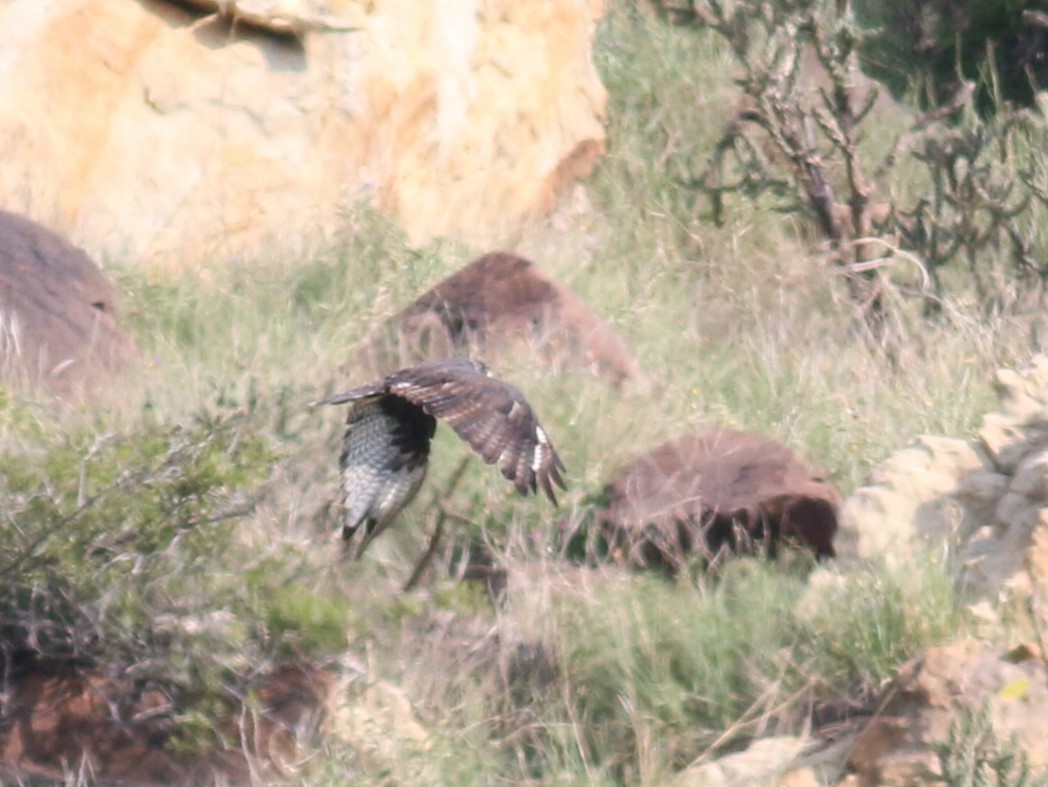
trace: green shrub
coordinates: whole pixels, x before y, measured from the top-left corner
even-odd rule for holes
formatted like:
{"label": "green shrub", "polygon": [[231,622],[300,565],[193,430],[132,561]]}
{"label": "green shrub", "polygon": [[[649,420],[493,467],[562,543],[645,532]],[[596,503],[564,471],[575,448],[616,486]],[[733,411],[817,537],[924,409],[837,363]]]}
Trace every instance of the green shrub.
{"label": "green shrub", "polygon": [[906,564],[901,566],[867,565],[841,577],[841,584],[828,588],[804,622],[804,647],[812,674],[838,689],[842,695],[876,689],[892,676],[898,666],[927,647],[944,642],[963,628],[964,620],[955,595],[954,582],[946,566],[930,558],[921,566]]}
{"label": "green shrub", "polygon": [[[235,704],[236,686],[277,661],[320,657],[345,647],[345,603],[316,597],[294,583],[300,562],[289,549],[279,564],[268,561],[237,532],[266,493],[275,457],[255,418],[244,412],[213,412],[177,426],[146,425],[124,433],[98,433],[82,428],[37,439],[32,448],[0,457],[0,643],[5,668],[25,659],[40,659],[104,669],[107,674],[128,676],[137,684],[159,685],[180,700],[186,735],[198,727],[213,731],[217,709]],[[192,719],[209,718],[211,722],[194,725]]]}
{"label": "green shrub", "polygon": [[925,774],[928,783],[940,783],[956,787],[1042,787],[1048,783],[1048,773],[1032,771],[1027,753],[1020,748],[1015,734],[1002,742],[993,728],[990,711],[987,706],[963,708],[951,724],[946,739],[931,744],[939,765],[939,772]]}
{"label": "green shrub", "polygon": [[962,80],[980,81],[978,100],[981,111],[993,112],[1002,101],[1030,105],[1048,78],[1048,66],[1039,55],[1044,49],[1048,34],[1042,26],[1026,15],[1030,12],[1044,14],[1048,6],[1043,0],[942,0],[932,3],[915,0],[856,0],[852,5],[861,24],[870,31],[862,47],[863,70],[887,84],[896,98],[913,98],[922,109],[934,108],[946,101]]}

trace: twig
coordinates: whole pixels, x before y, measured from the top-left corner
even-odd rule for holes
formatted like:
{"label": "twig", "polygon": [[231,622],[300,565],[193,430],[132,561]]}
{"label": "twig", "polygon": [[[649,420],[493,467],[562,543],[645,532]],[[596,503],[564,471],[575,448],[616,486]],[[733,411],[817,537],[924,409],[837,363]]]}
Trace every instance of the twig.
{"label": "twig", "polygon": [[900,155],[907,152],[912,148],[914,143],[926,129],[935,123],[946,119],[958,113],[970,102],[975,90],[975,82],[967,81],[961,84],[951,98],[939,106],[919,116],[909,129],[897,138],[892,149],[881,163],[874,169],[874,179],[877,180],[885,176],[895,165]]}
{"label": "twig", "polygon": [[[917,267],[921,274],[923,288],[929,287],[931,279],[926,266],[917,256],[903,250],[896,245],[881,237],[871,236],[872,237],[857,238],[850,241],[852,245],[880,244],[888,249],[891,253],[911,262]],[[850,272],[862,272],[881,267],[889,263],[887,258],[862,261],[844,266]]]}
{"label": "twig", "polygon": [[1021,15],[1022,20],[1031,26],[1043,29],[1048,29],[1048,14],[1034,10],[1024,10]]}
{"label": "twig", "polygon": [[432,561],[443,533],[444,523],[449,514],[441,501],[449,499],[459,484],[470,459],[469,454],[463,458],[440,495],[434,494],[434,504],[438,508],[431,534],[426,548],[417,561],[409,577],[402,587],[402,592],[409,592],[417,585],[423,573]]}
{"label": "twig", "polygon": [[402,587],[402,592],[409,592],[416,586],[421,576],[432,560],[443,534],[443,527],[446,516],[444,508],[440,506],[437,511],[434,525],[426,548],[415,564],[411,574]]}

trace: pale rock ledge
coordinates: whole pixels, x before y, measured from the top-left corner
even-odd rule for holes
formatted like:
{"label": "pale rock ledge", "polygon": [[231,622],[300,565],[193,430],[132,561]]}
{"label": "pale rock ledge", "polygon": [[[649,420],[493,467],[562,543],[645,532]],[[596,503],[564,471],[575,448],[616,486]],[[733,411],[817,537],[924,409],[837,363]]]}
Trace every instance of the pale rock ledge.
{"label": "pale rock ledge", "polygon": [[842,513],[842,527],[854,535],[859,556],[901,562],[925,560],[929,551],[949,558],[955,567],[962,596],[976,614],[994,621],[1002,608],[1033,611],[1041,626],[1048,625],[1048,357],[1036,356],[1025,369],[999,371],[994,379],[999,398],[999,410],[986,414],[976,436],[969,440],[922,436],[917,444],[894,454],[879,467],[870,486],[858,489],[846,500]]}
{"label": "pale rock ledge", "polygon": [[592,42],[604,0],[413,0],[294,2],[115,0],[10,0],[0,6],[5,41],[0,53],[0,205],[55,227],[94,256],[130,256],[134,261],[194,264],[337,230],[340,210],[364,198],[398,219],[414,241],[443,235],[478,244],[509,244],[525,221],[550,209],[560,188],[589,173],[603,150],[605,93],[592,62]]}

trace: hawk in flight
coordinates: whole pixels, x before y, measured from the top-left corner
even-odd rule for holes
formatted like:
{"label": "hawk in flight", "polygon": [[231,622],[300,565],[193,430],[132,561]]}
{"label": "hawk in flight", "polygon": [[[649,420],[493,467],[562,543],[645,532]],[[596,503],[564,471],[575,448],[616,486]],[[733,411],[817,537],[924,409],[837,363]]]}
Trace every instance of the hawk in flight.
{"label": "hawk in flight", "polygon": [[323,399],[315,405],[351,403],[340,456],[343,517],[342,536],[346,550],[359,529],[364,529],[352,555],[357,560],[370,543],[415,496],[425,476],[430,445],[438,419],[447,423],[488,464],[497,464],[504,477],[512,482],[521,494],[537,491],[538,486],[555,505],[554,484],[566,490],[561,474],[564,466],[526,398],[516,387],[490,376],[485,365],[465,359],[447,359],[427,362],[393,373],[382,380]]}

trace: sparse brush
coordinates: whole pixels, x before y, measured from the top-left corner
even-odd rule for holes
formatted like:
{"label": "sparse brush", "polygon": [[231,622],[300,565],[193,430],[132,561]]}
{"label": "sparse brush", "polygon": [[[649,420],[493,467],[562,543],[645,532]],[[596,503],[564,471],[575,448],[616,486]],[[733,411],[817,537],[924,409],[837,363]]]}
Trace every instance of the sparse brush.
{"label": "sparse brush", "polygon": [[946,564],[926,556],[919,560],[905,560],[892,564],[870,564],[854,567],[847,573],[824,575],[828,582],[813,588],[800,615],[803,644],[799,650],[812,676],[844,695],[869,696],[893,675],[898,666],[927,647],[940,644],[964,629],[964,618],[954,591],[954,581]]}
{"label": "sparse brush", "polygon": [[[848,3],[813,0],[774,6],[757,0],[679,3],[664,0],[655,4],[666,16],[708,34],[711,30],[722,39],[740,71],[737,103],[705,165],[686,162],[685,183],[710,204],[711,220],[722,223],[728,199],[739,193],[757,202],[768,195],[781,210],[805,214],[828,247],[830,260],[846,275],[850,294],[876,339],[883,344],[885,322],[891,317],[886,292],[887,280],[922,298],[927,314],[941,313],[946,295],[973,288],[987,310],[1027,308],[1039,302],[1046,273],[1042,264],[1044,203],[1027,173],[1041,167],[1045,124],[1041,113],[1015,110],[1000,100],[986,118],[970,109],[977,83],[959,81],[950,96],[908,122],[909,128],[882,133],[880,89],[859,71],[859,50],[879,34],[860,27]],[[991,67],[984,86],[990,93],[997,82]],[[884,150],[883,139],[895,140]]]}
{"label": "sparse brush", "polygon": [[688,763],[718,742],[724,730],[733,726],[740,737],[771,724],[782,699],[782,653],[791,641],[790,609],[803,583],[745,560],[729,567],[722,576],[702,581],[697,585],[671,584],[654,577],[595,579],[583,593],[569,593],[553,601],[555,651],[560,672],[558,705],[562,715],[559,724],[547,717],[546,735],[565,748],[577,737],[590,762],[608,775],[627,783],[648,780]]}
{"label": "sparse brush", "polygon": [[951,724],[946,739],[931,745],[938,761],[938,771],[922,774],[929,784],[938,783],[959,787],[1041,787],[1048,784],[1048,773],[1035,771],[1030,765],[1027,753],[1021,749],[1015,734],[1003,741],[994,729],[989,707],[964,707]]}
{"label": "sparse brush", "polygon": [[345,605],[308,596],[289,583],[298,564],[291,552],[276,566],[242,544],[237,532],[265,496],[275,456],[250,413],[213,411],[173,426],[145,425],[136,430],[98,434],[84,429],[36,436],[32,447],[0,457],[0,588],[0,656],[5,676],[15,674],[28,662],[68,665],[121,677],[138,687],[160,687],[172,700],[176,741],[215,743],[216,723],[237,713],[232,690],[279,661],[319,657],[342,650],[345,640]]}

